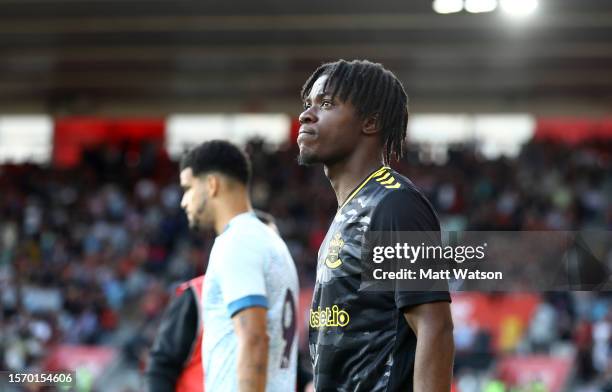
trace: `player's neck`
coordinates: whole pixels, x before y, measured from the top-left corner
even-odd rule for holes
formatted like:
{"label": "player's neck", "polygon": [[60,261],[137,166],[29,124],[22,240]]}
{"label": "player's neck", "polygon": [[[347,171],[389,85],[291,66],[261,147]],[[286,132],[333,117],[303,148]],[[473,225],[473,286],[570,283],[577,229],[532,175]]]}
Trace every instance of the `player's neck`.
{"label": "player's neck", "polygon": [[329,180],[336,194],[339,207],[345,202],[352,191],[370,174],[382,166],[381,159],[373,155],[365,157],[354,154],[346,160],[332,164],[324,166],[325,173]]}
{"label": "player's neck", "polygon": [[220,204],[216,210],[216,214],[214,228],[217,235],[221,234],[225,229],[230,221],[235,217],[243,213],[251,211],[252,209],[250,201],[247,196],[241,197],[232,197]]}

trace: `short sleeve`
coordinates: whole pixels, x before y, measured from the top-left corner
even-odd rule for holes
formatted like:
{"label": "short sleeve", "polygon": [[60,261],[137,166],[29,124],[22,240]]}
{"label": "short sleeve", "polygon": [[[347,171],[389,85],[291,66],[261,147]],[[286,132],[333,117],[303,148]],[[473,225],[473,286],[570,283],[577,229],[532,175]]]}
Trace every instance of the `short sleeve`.
{"label": "short sleeve", "polygon": [[256,244],[228,244],[224,246],[217,265],[217,272],[218,280],[224,302],[230,317],[249,307],[268,307],[268,303],[264,276],[266,257],[265,248]]}
{"label": "short sleeve", "polygon": [[[394,232],[423,232],[436,237],[429,240],[440,243],[440,227],[438,218],[433,208],[424,196],[414,189],[399,189],[391,192],[383,197],[373,212],[370,227],[370,231],[388,232],[392,237]],[[403,309],[422,304],[442,301],[451,302],[449,291],[409,291],[403,286],[401,290],[396,286],[395,293],[395,300],[397,309]],[[398,238],[393,242],[399,242]]]}

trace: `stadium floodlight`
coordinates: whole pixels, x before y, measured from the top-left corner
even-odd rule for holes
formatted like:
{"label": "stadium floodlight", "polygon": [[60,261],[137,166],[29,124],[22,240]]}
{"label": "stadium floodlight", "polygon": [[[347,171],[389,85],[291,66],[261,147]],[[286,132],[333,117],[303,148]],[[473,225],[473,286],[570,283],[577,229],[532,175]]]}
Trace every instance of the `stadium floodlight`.
{"label": "stadium floodlight", "polygon": [[497,0],[465,0],[465,11],[472,13],[483,13],[490,12],[494,11],[497,7]]}
{"label": "stadium floodlight", "polygon": [[500,0],[500,7],[503,11],[511,16],[520,17],[527,16],[531,14],[537,9],[538,5],[538,0]]}
{"label": "stadium floodlight", "polygon": [[463,0],[433,0],[433,9],[436,13],[443,14],[455,13],[460,12],[463,8]]}

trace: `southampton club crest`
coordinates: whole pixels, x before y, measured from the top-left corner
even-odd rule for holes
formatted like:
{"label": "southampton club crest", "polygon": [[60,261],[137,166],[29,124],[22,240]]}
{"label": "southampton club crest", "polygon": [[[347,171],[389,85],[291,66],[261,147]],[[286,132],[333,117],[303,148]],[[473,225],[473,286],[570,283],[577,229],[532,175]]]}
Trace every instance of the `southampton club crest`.
{"label": "southampton club crest", "polygon": [[329,244],[328,250],[327,252],[327,256],[325,260],[325,265],[331,269],[335,269],[339,267],[343,262],[339,259],[339,254],[341,250],[344,245],[344,241],[341,236],[340,233],[336,233],[333,237]]}

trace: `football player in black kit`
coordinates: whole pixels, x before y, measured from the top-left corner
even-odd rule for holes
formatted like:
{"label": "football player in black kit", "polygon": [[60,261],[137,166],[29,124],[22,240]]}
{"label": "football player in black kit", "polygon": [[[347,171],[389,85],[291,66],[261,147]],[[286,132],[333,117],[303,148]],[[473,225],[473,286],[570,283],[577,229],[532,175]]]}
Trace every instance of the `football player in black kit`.
{"label": "football player in black kit", "polygon": [[362,266],[361,251],[364,234],[370,231],[388,232],[413,231],[440,232],[438,217],[431,205],[407,178],[388,167],[391,157],[401,158],[408,118],[407,96],[399,80],[380,64],[359,60],[349,62],[341,60],[320,66],[305,83],[301,93],[304,109],[299,118],[301,126],[297,140],[300,149],[299,162],[305,165],[321,163],[337,197],[339,209],[319,250],[316,281],[310,313],[310,348],[314,374],[314,387],[317,392],[366,392],[389,391],[445,392],[450,391],[454,353],[453,328],[448,291],[376,291],[360,290]]}

